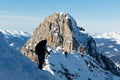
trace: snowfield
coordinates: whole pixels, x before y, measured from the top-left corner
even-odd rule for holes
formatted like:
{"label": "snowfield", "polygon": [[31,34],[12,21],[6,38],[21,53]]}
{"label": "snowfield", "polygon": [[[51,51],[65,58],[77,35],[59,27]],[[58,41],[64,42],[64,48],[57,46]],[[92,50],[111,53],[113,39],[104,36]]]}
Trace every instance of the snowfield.
{"label": "snowfield", "polygon": [[98,49],[101,49],[99,50],[105,53],[105,54],[113,60],[118,67],[120,67],[120,32],[106,32],[106,33],[94,35],[92,36],[94,37],[97,44]]}
{"label": "snowfield", "polygon": [[[82,57],[80,53],[75,52],[69,53],[66,56],[65,54],[61,49],[55,50],[49,46],[48,45],[48,50],[51,51],[50,55],[45,59],[46,65],[44,68],[44,70],[40,70],[37,68],[37,64],[33,63],[31,60],[24,56],[20,53],[20,49],[26,42],[29,38],[30,38],[31,34],[23,32],[21,33],[16,31],[16,33],[13,33],[9,31],[5,31],[1,30],[0,33],[0,47],[1,45],[0,52],[0,80],[120,80],[120,77],[118,77],[112,74],[111,72],[104,70],[98,66],[95,62],[93,58],[88,55],[86,57]],[[95,66],[87,65],[86,63],[90,64],[88,63],[90,62]],[[112,47],[111,45],[110,47]]]}
{"label": "snowfield", "polygon": [[[80,53],[75,52],[71,53],[68,53],[66,56],[65,53],[60,50],[59,52],[59,50],[57,51],[53,49],[50,47],[48,47],[48,50],[52,51],[51,52],[49,56],[47,56],[49,57],[45,59],[46,65],[44,68],[44,70],[46,70],[53,74],[57,79],[58,80],[120,80],[120,77],[118,77],[114,75],[110,72],[106,70],[104,70],[96,64],[93,58],[88,55],[86,57],[82,57]],[[95,66],[88,65],[85,63],[88,62],[88,63],[90,62]]]}
{"label": "snowfield", "polygon": [[31,61],[31,60],[24,56],[20,53],[20,49],[30,37],[31,34],[23,32],[16,32],[18,31],[13,32],[0,30],[0,80],[56,80],[52,74],[50,72],[41,70],[38,69],[36,64]]}

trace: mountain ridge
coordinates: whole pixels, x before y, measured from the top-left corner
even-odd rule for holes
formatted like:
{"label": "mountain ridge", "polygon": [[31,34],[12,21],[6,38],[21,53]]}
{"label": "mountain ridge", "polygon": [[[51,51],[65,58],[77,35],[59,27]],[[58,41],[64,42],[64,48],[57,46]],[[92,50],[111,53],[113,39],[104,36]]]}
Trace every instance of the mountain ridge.
{"label": "mountain ridge", "polygon": [[[37,59],[36,55],[31,53],[30,50],[32,49],[34,50],[36,44],[41,40],[42,40],[46,39],[50,48],[53,52],[50,52],[50,54],[47,59],[46,57],[44,68],[42,69],[44,69],[51,72],[53,74],[54,74],[57,79],[70,80],[88,79],[99,80],[98,77],[99,75],[100,80],[109,79],[111,79],[109,75],[112,77],[114,77],[114,75],[112,76],[112,73],[119,76],[119,70],[117,70],[118,68],[109,58],[104,55],[100,53],[96,46],[95,40],[90,36],[82,31],[81,31],[80,27],[78,27],[75,20],[69,18],[71,18],[68,14],[64,13],[55,13],[45,18],[43,22],[37,27],[33,34],[33,35],[28,41],[22,48],[22,53],[26,56],[30,58],[35,62],[37,61]],[[67,64],[70,66],[68,63],[69,59],[76,60],[74,63],[72,61],[73,66],[76,66],[76,64],[79,64],[79,68],[78,66],[75,70],[73,67],[74,73],[71,72],[71,68],[65,65]],[[88,72],[88,75],[83,74],[85,75],[79,74],[83,72],[78,69],[82,69]],[[76,62],[80,60],[80,61],[84,61],[81,64]],[[61,62],[59,58],[60,56],[62,60],[63,58],[63,62],[61,59]],[[101,75],[102,77],[104,73],[105,76],[101,78],[100,77]],[[102,73],[98,74],[95,73],[99,73],[100,70],[101,72]],[[59,48],[57,51],[56,49],[59,47]],[[72,57],[67,57],[70,56],[73,55]],[[58,62],[57,63],[55,62],[54,61],[54,60]],[[109,67],[108,67],[109,65],[113,65]],[[82,75],[84,77],[79,77]],[[87,65],[86,66],[86,67],[83,66]],[[67,18],[65,17],[68,16]],[[75,56],[77,55],[78,57]],[[98,76],[93,76],[96,75]],[[59,64],[59,68],[58,66]],[[76,70],[77,68],[78,70]],[[86,65],[83,65],[84,64]],[[106,71],[107,70],[109,71]],[[89,75],[90,74],[92,75]]]}
{"label": "mountain ridge", "polygon": [[35,63],[34,63],[29,59],[23,55],[21,54],[20,49],[26,42],[30,37],[31,34],[25,32],[23,36],[23,31],[22,34],[16,34],[20,32],[15,31],[15,35],[12,31],[4,30],[0,30],[0,47],[1,45],[0,52],[0,80],[38,80],[38,79],[42,80],[46,79],[47,80],[56,80],[49,72],[45,71],[40,71],[40,70],[35,67],[37,67]]}
{"label": "mountain ridge", "polygon": [[120,59],[119,61],[120,55],[120,51],[119,53],[120,47],[120,37],[119,39],[120,35],[120,32],[106,32],[102,34],[91,35],[94,37],[94,38],[96,42],[99,49],[103,52],[109,57],[111,57],[112,61],[113,59],[115,63],[119,68],[120,66]]}
{"label": "mountain ridge", "polygon": [[[73,57],[77,57],[75,56],[78,55],[79,55],[78,60],[79,58],[80,57],[81,57],[81,55],[74,53],[76,54],[72,54],[68,55],[69,57],[67,58],[65,58],[64,53],[63,53],[59,51],[56,53],[57,52],[53,50],[52,49],[53,53],[51,53],[52,57],[57,57],[57,55],[61,55],[61,56],[58,60],[60,59],[61,61],[61,58],[65,59],[65,62],[67,64],[70,66],[71,66],[71,63],[69,63],[70,60],[68,59],[70,59],[75,58],[74,59],[78,59],[76,58]],[[112,76],[114,77],[110,76],[113,74],[109,74],[111,73],[105,71],[105,72],[106,73],[109,73],[108,77],[106,76],[103,76],[106,78],[101,77],[103,78],[100,77],[102,76],[99,76],[99,79],[98,78],[98,76],[96,78],[88,73],[88,76],[90,77],[84,78],[85,76],[83,76],[86,75],[85,73],[84,74],[84,75],[81,74],[80,75],[84,77],[78,78],[80,79],[84,79],[84,80],[88,78],[95,80],[99,80],[101,80],[107,78],[109,79],[107,80],[119,80],[119,77]],[[50,62],[47,61],[47,58],[46,60],[47,64],[50,64],[45,66],[44,70],[46,70],[50,72],[54,75],[56,75],[49,69],[49,65],[52,64],[51,65],[53,64],[49,63],[52,61],[53,63],[53,59],[51,57],[50,55],[48,58]],[[0,75],[2,80],[8,80],[6,79],[5,78],[3,75],[2,75]],[[2,62],[4,60],[2,60],[5,55],[5,54],[6,53],[2,54],[3,56],[0,56],[2,57],[2,58],[0,58]],[[6,48],[4,49],[3,47],[2,50],[0,50],[0,51],[4,50],[3,52],[6,52],[6,49],[8,49]],[[76,74],[74,78],[77,79],[76,76],[78,76],[78,73],[77,75],[75,71],[75,75]],[[84,71],[84,67],[82,69],[82,66],[80,70],[83,69],[83,73],[84,72],[85,72],[87,71]],[[98,72],[97,71],[97,69],[95,73],[99,73],[100,73],[99,70],[98,68]],[[10,78],[8,75],[8,77],[6,76],[7,79],[9,77],[9,79],[12,79],[13,80],[13,78]],[[0,71],[4,72],[2,71],[5,69],[1,68],[0,69],[3,69]],[[72,76],[74,72],[72,72],[71,74]],[[8,52],[11,53],[11,51],[7,51]],[[10,62],[11,64],[15,64],[12,62],[12,63]],[[85,64],[87,67],[86,63],[82,63]],[[18,77],[21,79],[21,76]],[[0,37],[5,38],[3,36]],[[85,59],[89,59],[91,58],[87,58]],[[20,68],[18,67],[14,69]],[[14,35],[13,38],[15,38]],[[64,72],[64,70],[61,71]],[[103,73],[100,74],[102,74],[104,73],[104,71],[103,72]],[[18,37],[20,36],[15,36]],[[48,48],[51,49],[53,48]],[[34,64],[30,65],[31,66]],[[58,67],[53,67],[56,68]],[[4,73],[7,74],[9,73]],[[12,72],[11,75],[13,74]],[[6,36],[5,34],[4,36]],[[29,36],[28,38],[30,38]],[[7,37],[6,39],[8,39]],[[15,39],[14,41],[16,41]],[[0,42],[2,42],[1,40]],[[7,44],[6,46],[8,46]],[[18,53],[17,51],[16,53]],[[72,58],[69,58],[71,57],[72,57]],[[7,64],[6,62],[5,64]],[[66,67],[65,65],[64,67]],[[92,72],[91,74],[93,74]],[[97,74],[99,75],[101,75],[99,74]],[[107,75],[105,74],[103,75]],[[4,59],[5,61],[5,58]],[[83,58],[80,58],[81,59]],[[74,65],[74,62],[73,63]],[[93,77],[95,78],[92,78]],[[82,73],[81,71],[80,74],[81,72]]]}

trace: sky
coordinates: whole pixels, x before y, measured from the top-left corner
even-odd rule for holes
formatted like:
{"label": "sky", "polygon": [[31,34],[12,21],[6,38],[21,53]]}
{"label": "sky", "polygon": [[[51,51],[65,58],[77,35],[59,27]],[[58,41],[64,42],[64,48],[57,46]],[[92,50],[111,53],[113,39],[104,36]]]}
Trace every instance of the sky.
{"label": "sky", "polygon": [[37,26],[41,23],[44,18],[56,12],[66,12],[73,16],[76,21],[78,25],[79,26],[83,26],[81,27],[85,28],[86,32],[91,33],[95,33],[114,32],[120,32],[120,0],[0,0],[0,29],[7,30],[14,30],[21,31],[21,30],[29,32],[33,32]]}

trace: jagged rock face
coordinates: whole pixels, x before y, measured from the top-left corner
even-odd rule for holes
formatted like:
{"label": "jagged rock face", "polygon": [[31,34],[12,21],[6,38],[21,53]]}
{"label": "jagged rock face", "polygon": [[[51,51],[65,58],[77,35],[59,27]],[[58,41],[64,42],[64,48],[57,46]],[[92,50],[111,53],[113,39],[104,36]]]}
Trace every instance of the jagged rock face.
{"label": "jagged rock face", "polygon": [[33,33],[33,35],[29,41],[22,47],[22,53],[28,57],[32,59],[32,61],[37,62],[38,62],[38,60],[37,55],[29,51],[32,50],[30,49],[35,50],[35,47],[38,42],[45,39],[47,40],[47,45],[48,45],[54,49],[56,50],[61,49],[66,53],[66,52],[70,52],[70,53],[74,51],[82,54],[83,55],[89,54],[89,55],[93,57],[97,60],[99,61],[98,55],[99,56],[96,48],[96,44],[93,38],[91,37],[87,34],[83,32],[81,32],[81,28],[77,26],[76,22],[69,14],[65,13],[57,13],[53,14],[44,19],[44,20],[36,29]]}
{"label": "jagged rock face", "polygon": [[[73,51],[80,53],[83,55],[89,54],[92,58],[97,59],[95,60],[98,65],[102,67],[104,66],[106,66],[104,67],[109,68],[112,73],[111,69],[112,71],[113,69],[109,67],[108,67],[106,67],[107,65],[106,64],[104,60],[109,64],[109,60],[105,58],[106,59],[101,59],[104,57],[100,55],[102,54],[99,54],[98,49],[97,51],[96,43],[92,37],[91,37],[87,34],[83,32],[81,32],[81,28],[77,26],[76,22],[69,14],[65,13],[55,13],[51,15],[44,19],[44,20],[36,29],[33,33],[33,34],[30,40],[28,40],[28,42],[23,46],[21,51],[22,51],[23,54],[30,58],[35,62],[39,61],[38,60],[37,57],[38,56],[30,51],[31,49],[34,50],[35,50],[35,47],[38,42],[45,39],[47,40],[47,45],[48,45],[55,50],[61,50],[65,52],[66,54],[66,52],[70,52],[71,53]],[[105,65],[101,64],[104,63]],[[91,63],[90,65],[92,65]]]}
{"label": "jagged rock face", "polygon": [[118,76],[120,76],[120,68],[117,66],[115,64],[112,60],[109,60],[111,59],[105,56],[103,54],[102,57],[101,57],[103,61],[105,64],[105,68],[103,68],[112,72],[112,73]]}
{"label": "jagged rock face", "polygon": [[73,42],[72,37],[71,26],[72,28],[69,18],[67,18],[67,14],[63,14],[61,15],[57,14],[53,14],[53,15],[48,16],[40,25],[34,32],[34,36],[33,34],[34,37],[39,36],[37,39],[39,40],[46,39],[48,43],[48,45],[49,45],[55,49],[58,47],[64,48],[65,51],[72,51],[73,47],[73,43],[71,42]]}
{"label": "jagged rock face", "polygon": [[[33,35],[30,40],[26,43],[26,45],[22,47],[22,53],[25,53],[23,54],[31,58],[32,58],[33,62],[34,61],[36,60],[36,56],[35,54],[31,54],[30,49],[33,49],[33,51],[35,47],[38,42],[45,39],[47,40],[47,45],[49,45],[53,48],[55,48],[53,49],[59,48],[64,50],[62,51],[71,52],[74,50],[78,50],[78,48],[80,45],[77,41],[75,37],[73,36],[74,28],[77,28],[76,22],[75,21],[69,14],[65,13],[57,13],[53,14],[49,16],[45,19],[44,20],[36,29],[33,33]],[[76,31],[79,32],[79,31],[80,30]]]}

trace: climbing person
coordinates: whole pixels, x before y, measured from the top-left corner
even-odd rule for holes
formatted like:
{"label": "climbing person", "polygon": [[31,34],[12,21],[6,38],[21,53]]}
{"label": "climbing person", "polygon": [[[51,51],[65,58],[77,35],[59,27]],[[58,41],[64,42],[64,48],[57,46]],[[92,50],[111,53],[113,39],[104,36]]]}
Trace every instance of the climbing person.
{"label": "climbing person", "polygon": [[41,41],[36,45],[35,49],[35,53],[38,55],[38,59],[39,63],[38,68],[41,69],[43,68],[43,65],[45,61],[46,51],[49,56],[49,52],[48,52],[46,44],[47,44],[47,40],[43,40]]}

